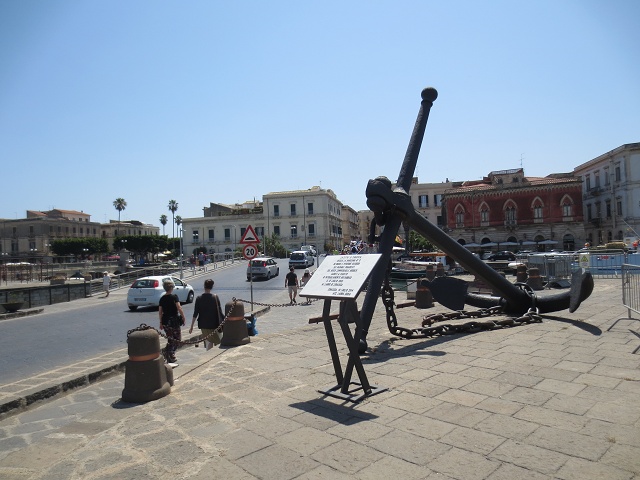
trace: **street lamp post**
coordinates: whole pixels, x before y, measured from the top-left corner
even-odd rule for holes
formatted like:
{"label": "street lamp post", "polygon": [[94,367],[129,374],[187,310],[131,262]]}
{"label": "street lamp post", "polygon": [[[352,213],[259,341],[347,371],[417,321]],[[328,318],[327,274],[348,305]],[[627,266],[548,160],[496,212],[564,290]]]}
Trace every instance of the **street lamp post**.
{"label": "street lamp post", "polygon": [[235,251],[237,247],[237,226],[235,225],[233,225],[234,229],[234,247],[232,253],[232,263],[236,262],[235,261]]}

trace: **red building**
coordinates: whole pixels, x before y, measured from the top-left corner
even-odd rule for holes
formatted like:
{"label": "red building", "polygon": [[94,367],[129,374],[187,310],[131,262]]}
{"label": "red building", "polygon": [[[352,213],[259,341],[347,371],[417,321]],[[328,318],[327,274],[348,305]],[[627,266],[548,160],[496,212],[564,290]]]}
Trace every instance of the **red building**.
{"label": "red building", "polygon": [[583,246],[585,239],[583,222],[582,191],[581,179],[568,174],[553,174],[543,178],[524,176],[523,168],[492,172],[482,180],[476,181],[454,182],[453,188],[445,191],[443,201],[447,231],[452,238],[465,245],[479,244],[487,250],[537,250],[542,251],[551,249],[574,250]]}

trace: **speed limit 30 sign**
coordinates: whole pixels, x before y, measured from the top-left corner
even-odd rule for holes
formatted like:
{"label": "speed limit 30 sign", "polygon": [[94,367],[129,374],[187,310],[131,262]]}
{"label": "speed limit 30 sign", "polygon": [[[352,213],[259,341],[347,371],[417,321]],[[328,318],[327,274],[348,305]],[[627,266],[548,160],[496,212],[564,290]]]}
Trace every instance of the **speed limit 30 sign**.
{"label": "speed limit 30 sign", "polygon": [[243,257],[247,260],[251,260],[255,258],[258,254],[258,250],[256,245],[254,244],[248,244],[243,247]]}

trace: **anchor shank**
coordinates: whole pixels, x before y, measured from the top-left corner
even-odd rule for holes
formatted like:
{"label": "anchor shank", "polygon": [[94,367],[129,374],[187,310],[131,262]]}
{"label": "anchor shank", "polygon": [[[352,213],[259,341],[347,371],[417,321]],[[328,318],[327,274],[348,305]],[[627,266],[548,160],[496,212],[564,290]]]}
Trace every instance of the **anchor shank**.
{"label": "anchor shank", "polygon": [[530,307],[531,300],[525,292],[514,285],[492,268],[480,259],[476,257],[468,250],[449,236],[442,230],[414,210],[411,210],[410,216],[408,222],[416,231],[426,237],[435,245],[457,261],[468,271],[481,278],[498,292],[506,299],[508,304],[520,307],[525,306]]}
{"label": "anchor shank", "polygon": [[[391,257],[394,241],[402,221],[399,216],[392,216],[386,224],[380,239],[378,252],[382,254],[382,259],[372,271],[367,292],[364,299],[360,315],[362,323],[362,339],[365,341],[378,298],[380,293],[388,264]],[[412,181],[429,115],[432,106],[437,97],[437,91],[432,88],[425,88],[421,93],[422,100],[404,160],[398,176],[397,185],[408,192]]]}

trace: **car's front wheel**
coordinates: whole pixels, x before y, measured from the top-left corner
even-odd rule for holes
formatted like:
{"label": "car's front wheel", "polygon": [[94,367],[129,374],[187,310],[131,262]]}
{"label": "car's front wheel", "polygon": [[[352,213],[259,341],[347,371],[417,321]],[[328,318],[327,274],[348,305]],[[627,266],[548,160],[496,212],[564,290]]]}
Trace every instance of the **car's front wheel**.
{"label": "car's front wheel", "polygon": [[187,303],[192,303],[194,299],[194,292],[192,291],[190,292],[189,293],[187,299]]}

